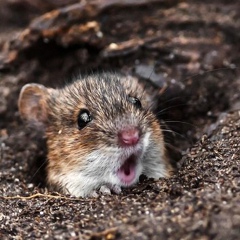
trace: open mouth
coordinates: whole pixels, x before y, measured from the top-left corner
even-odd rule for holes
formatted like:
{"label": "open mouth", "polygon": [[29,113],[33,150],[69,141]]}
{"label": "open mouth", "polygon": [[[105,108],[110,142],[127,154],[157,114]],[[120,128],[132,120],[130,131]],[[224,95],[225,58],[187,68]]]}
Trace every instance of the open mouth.
{"label": "open mouth", "polygon": [[126,159],[122,166],[121,166],[117,172],[117,175],[118,177],[124,185],[128,185],[132,184],[136,176],[137,157],[135,155],[131,155],[128,159]]}

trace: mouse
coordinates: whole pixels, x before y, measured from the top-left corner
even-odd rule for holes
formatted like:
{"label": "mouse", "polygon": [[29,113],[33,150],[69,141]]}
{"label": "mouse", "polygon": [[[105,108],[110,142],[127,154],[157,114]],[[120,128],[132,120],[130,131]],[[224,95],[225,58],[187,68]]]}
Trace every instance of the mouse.
{"label": "mouse", "polygon": [[140,175],[156,179],[169,177],[173,170],[167,153],[161,124],[154,112],[155,105],[154,94],[146,90],[144,85],[136,78],[132,76],[126,76],[116,73],[98,73],[85,76],[78,76],[70,83],[61,88],[52,88],[36,83],[28,83],[22,87],[18,101],[19,112],[22,119],[35,126],[43,128],[47,143],[47,183],[49,187],[63,193],[78,197],[94,196],[98,191],[108,193],[121,193],[123,188],[130,187],[138,182]]}

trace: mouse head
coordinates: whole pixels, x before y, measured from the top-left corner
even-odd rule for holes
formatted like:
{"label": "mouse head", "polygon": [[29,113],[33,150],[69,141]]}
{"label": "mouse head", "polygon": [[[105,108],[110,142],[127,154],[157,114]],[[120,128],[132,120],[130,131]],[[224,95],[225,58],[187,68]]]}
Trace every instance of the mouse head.
{"label": "mouse head", "polygon": [[170,167],[166,158],[163,136],[159,123],[151,110],[152,100],[150,96],[145,93],[143,88],[135,78],[121,76],[114,74],[100,74],[77,80],[61,89],[51,89],[38,84],[29,84],[23,87],[19,99],[19,110],[22,118],[34,123],[44,126],[47,138],[48,154],[48,182],[65,190],[76,196],[85,196],[101,186],[106,185],[112,189],[116,187],[127,186],[134,184],[142,173],[155,178],[166,176]]}

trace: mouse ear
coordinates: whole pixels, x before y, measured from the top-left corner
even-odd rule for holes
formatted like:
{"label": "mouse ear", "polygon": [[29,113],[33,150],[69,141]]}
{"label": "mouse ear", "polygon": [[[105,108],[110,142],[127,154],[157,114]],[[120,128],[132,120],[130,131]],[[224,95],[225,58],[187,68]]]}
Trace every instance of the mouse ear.
{"label": "mouse ear", "polygon": [[31,83],[33,84],[26,84],[21,90],[18,102],[18,106],[21,117],[25,120],[35,123],[46,123],[47,119],[47,99],[49,95],[50,91],[54,90],[53,89],[49,89],[40,84],[35,84]]}

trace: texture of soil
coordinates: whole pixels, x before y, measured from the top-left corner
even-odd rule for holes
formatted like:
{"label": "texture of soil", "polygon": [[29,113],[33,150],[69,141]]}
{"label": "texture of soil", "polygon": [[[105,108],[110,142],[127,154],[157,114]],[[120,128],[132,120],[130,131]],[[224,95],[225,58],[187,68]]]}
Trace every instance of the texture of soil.
{"label": "texture of soil", "polygon": [[[144,0],[120,1],[111,0],[85,1],[54,1],[6,0],[0,2],[0,182],[0,239],[7,239],[203,239],[240,239],[240,56],[240,1],[215,0],[211,1]],[[45,139],[36,131],[27,127],[21,120],[17,108],[18,93],[23,85],[30,82],[35,82],[54,87],[61,86],[79,72],[83,74],[108,70],[134,75],[159,91],[159,118],[165,121],[172,133],[165,135],[170,151],[177,168],[176,172],[171,178],[155,181],[143,178],[137,186],[125,190],[119,195],[100,195],[95,198],[76,198],[49,191],[46,185],[44,168],[46,157]]]}

